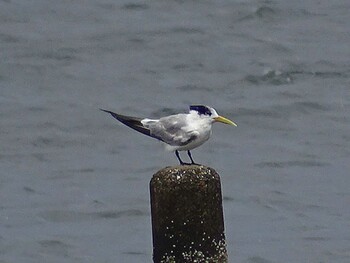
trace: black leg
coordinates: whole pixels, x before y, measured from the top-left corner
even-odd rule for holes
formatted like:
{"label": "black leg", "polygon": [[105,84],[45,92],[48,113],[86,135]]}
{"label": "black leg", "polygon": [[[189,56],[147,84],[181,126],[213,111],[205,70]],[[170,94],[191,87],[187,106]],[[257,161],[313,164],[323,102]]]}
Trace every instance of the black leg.
{"label": "black leg", "polygon": [[180,165],[190,165],[190,163],[186,163],[182,161],[179,155],[178,149],[177,151],[176,149],[175,154],[177,157],[180,163]]}
{"label": "black leg", "polygon": [[193,159],[190,151],[188,150],[187,152],[189,157],[191,161],[192,166],[193,165],[197,165],[196,164]]}
{"label": "black leg", "polygon": [[176,149],[175,154],[178,159],[180,163],[180,165],[184,165],[184,163],[181,159],[179,155],[178,149],[177,151]]}

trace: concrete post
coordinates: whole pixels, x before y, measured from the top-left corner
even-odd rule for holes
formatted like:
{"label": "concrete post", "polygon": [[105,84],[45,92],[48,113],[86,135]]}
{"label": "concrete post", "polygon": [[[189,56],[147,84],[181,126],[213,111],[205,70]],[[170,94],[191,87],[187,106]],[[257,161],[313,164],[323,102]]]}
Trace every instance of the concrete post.
{"label": "concrete post", "polygon": [[197,165],[183,166],[167,167],[157,172],[150,181],[151,203],[153,242],[153,259],[155,263],[166,262],[186,263],[201,262],[214,262],[223,263],[228,261],[225,240],[221,187],[220,178],[214,169],[205,166]]}

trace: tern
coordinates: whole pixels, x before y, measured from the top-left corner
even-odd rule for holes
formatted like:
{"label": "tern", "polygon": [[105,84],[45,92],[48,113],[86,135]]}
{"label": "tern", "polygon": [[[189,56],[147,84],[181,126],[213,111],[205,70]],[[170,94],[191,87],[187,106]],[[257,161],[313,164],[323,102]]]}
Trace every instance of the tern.
{"label": "tern", "polygon": [[[209,139],[212,133],[212,123],[219,122],[235,126],[238,126],[232,121],[219,115],[214,108],[203,105],[191,105],[189,108],[189,113],[182,113],[163,117],[159,119],[140,118],[123,115],[107,110],[99,109],[110,114],[116,119],[127,126],[143,134],[159,140],[165,143],[166,150],[174,151],[181,165],[194,165],[196,164],[193,159],[190,150],[191,150],[200,146]],[[181,160],[179,153],[179,151],[186,151],[192,163],[186,163]]]}

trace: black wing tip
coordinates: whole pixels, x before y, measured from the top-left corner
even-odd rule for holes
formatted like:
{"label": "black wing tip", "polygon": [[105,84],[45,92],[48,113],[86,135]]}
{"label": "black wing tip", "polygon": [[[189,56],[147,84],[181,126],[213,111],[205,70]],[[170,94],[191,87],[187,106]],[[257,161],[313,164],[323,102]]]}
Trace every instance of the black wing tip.
{"label": "black wing tip", "polygon": [[120,118],[123,116],[121,115],[120,115],[114,112],[107,110],[103,110],[105,109],[100,108],[101,111],[111,114],[111,116],[115,118],[120,121]]}
{"label": "black wing tip", "polygon": [[116,119],[127,126],[143,134],[159,140],[163,142],[162,138],[158,137],[153,135],[148,128],[144,127],[142,123],[141,124],[142,119],[140,118],[133,117],[122,115],[120,115],[111,111],[105,110],[101,108],[99,109],[102,111],[110,114]]}
{"label": "black wing tip", "polygon": [[118,120],[119,121],[127,125],[129,125],[126,123],[132,121],[136,121],[141,122],[139,121],[142,120],[137,118],[124,115],[121,115],[116,113],[112,111],[106,110],[100,108],[101,111],[111,114],[111,116]]}
{"label": "black wing tip", "polygon": [[120,115],[114,112],[100,108],[101,111],[111,114],[113,117],[117,118],[117,115],[119,118]]}
{"label": "black wing tip", "polygon": [[101,108],[98,109],[100,110],[107,113],[111,113],[112,112]]}

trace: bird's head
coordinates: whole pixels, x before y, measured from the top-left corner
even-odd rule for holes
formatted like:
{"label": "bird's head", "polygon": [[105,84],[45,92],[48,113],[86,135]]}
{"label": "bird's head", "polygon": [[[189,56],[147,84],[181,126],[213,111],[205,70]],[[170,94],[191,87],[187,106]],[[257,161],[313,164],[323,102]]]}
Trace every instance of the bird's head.
{"label": "bird's head", "polygon": [[200,117],[204,118],[208,118],[212,123],[215,122],[219,122],[235,126],[237,126],[237,124],[230,120],[226,118],[219,115],[218,114],[215,109],[208,106],[202,105],[191,105],[190,108],[190,112],[192,111],[197,113]]}

